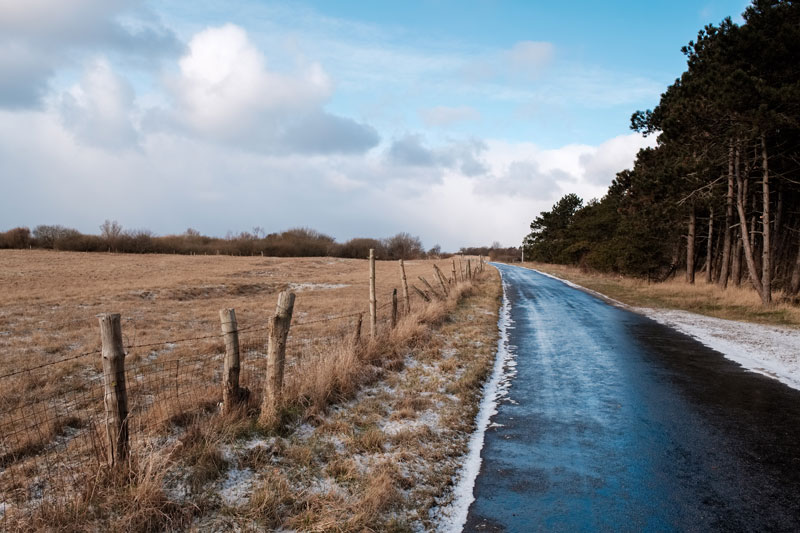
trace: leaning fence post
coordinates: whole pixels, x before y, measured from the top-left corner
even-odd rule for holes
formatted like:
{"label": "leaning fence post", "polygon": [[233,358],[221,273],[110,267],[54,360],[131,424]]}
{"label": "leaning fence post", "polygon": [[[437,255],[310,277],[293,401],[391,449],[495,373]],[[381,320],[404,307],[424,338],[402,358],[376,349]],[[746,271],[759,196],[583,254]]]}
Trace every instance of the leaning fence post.
{"label": "leaning fence post", "polygon": [[281,396],[283,381],[285,358],[286,343],[290,327],[295,297],[295,293],[288,291],[284,291],[279,294],[276,312],[271,321],[269,335],[267,365],[267,382],[262,407],[261,418],[262,422],[268,424],[274,421],[274,417],[281,402]]}
{"label": "leaning fence post", "polygon": [[400,258],[399,262],[400,266],[403,295],[405,306],[405,313],[410,314],[411,310],[407,279],[405,270],[404,265],[404,260]]}
{"label": "leaning fence post", "polygon": [[431,302],[431,300],[429,296],[423,291],[418,288],[414,285],[412,285],[412,287],[421,298],[427,302]]}
{"label": "leaning fence post", "polygon": [[433,295],[438,299],[444,299],[444,296],[440,295],[439,294],[424,277],[420,276],[418,276],[418,278]]}
{"label": "leaning fence post", "polygon": [[372,338],[377,337],[377,310],[375,281],[375,258],[374,249],[370,249],[369,254],[370,287],[369,305],[370,309],[370,334]]}
{"label": "leaning fence post", "polygon": [[392,306],[391,323],[391,327],[394,328],[396,327],[398,318],[398,303],[397,290],[395,287],[392,294]]}
{"label": "leaning fence post", "polygon": [[128,457],[129,448],[128,409],[124,362],[125,356],[123,344],[120,314],[116,313],[98,315],[101,335],[104,391],[104,403],[106,415],[106,431],[109,443],[108,454],[108,461],[111,466],[117,466],[125,463]]}
{"label": "leaning fence post", "polygon": [[230,413],[234,408],[235,404],[239,401],[241,394],[239,388],[240,366],[240,353],[238,333],[238,326],[234,309],[225,308],[219,311],[221,323],[221,327],[225,345],[225,354],[223,374],[223,413]]}
{"label": "leaning fence post", "polygon": [[443,292],[445,297],[449,295],[449,291],[445,282],[445,278],[438,266],[434,264],[433,266],[435,273]]}

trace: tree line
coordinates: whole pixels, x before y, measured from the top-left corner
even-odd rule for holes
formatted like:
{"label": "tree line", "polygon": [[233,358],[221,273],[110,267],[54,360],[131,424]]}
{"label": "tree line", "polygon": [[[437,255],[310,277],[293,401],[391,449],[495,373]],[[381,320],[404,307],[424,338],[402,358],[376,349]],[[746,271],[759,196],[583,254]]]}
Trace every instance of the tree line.
{"label": "tree line", "polygon": [[100,227],[100,234],[84,234],[77,230],[59,225],[40,225],[31,230],[26,227],[19,227],[0,233],[0,249],[9,248],[23,249],[34,248],[67,251],[133,253],[153,253],[211,255],[215,254],[252,256],[257,255],[281,257],[303,257],[326,256],[346,258],[368,258],[370,248],[375,250],[377,259],[414,259],[443,256],[438,244],[426,252],[420,238],[403,232],[387,238],[354,238],[339,244],[334,238],[309,228],[296,228],[277,233],[267,233],[260,227],[237,234],[229,234],[224,238],[206,236],[191,228],[179,235],[157,236],[149,230],[125,230],[115,221],[106,220]]}
{"label": "tree line", "polygon": [[722,288],[749,282],[767,306],[777,290],[792,298],[800,291],[800,72],[800,5],[790,0],[756,0],[743,12],[744,24],[735,24],[728,17],[718,25],[706,25],[682,50],[687,59],[687,70],[663,93],[655,109],[634,112],[630,128],[645,135],[656,135],[656,146],[639,151],[632,169],[618,173],[603,198],[586,203],[574,194],[565,195],[552,208],[535,218],[523,243],[526,258],[548,262],[577,264],[588,268],[662,280],[682,270],[691,284],[699,273]]}

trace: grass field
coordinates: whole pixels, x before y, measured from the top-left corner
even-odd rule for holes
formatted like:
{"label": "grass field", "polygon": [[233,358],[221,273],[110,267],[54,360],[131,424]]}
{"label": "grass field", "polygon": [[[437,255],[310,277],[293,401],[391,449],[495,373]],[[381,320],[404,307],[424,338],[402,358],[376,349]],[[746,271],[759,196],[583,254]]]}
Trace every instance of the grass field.
{"label": "grass field", "polygon": [[649,283],[644,280],[586,271],[570,266],[526,262],[524,266],[545,272],[570,281],[632,306],[678,309],[720,318],[766,324],[800,327],[800,307],[791,303],[779,302],[768,308],[762,306],[759,296],[745,280],[740,287],[730,286],[724,290],[715,284],[708,284],[698,276],[694,285],[687,284],[680,276],[676,276],[665,282],[659,283]]}
{"label": "grass field", "polygon": [[[183,526],[194,520],[239,512],[219,502],[220,478],[253,462],[267,469],[256,476],[269,501],[247,501],[244,515],[253,528],[296,522],[298,514],[318,524],[341,519],[338,530],[360,530],[372,524],[384,524],[387,506],[373,500],[358,520],[344,520],[343,509],[356,509],[365,498],[376,498],[362,490],[373,474],[372,467],[353,471],[351,463],[328,450],[318,459],[319,437],[308,443],[289,439],[297,424],[338,427],[353,449],[365,452],[390,445],[420,450],[417,438],[397,443],[374,430],[374,423],[355,427],[330,422],[329,406],[351,400],[366,386],[405,371],[405,363],[416,350],[435,362],[445,341],[431,342],[433,332],[459,308],[462,321],[474,320],[460,302],[471,297],[474,283],[452,284],[450,298],[427,304],[412,291],[412,313],[401,317],[396,329],[389,328],[390,292],[401,284],[397,262],[377,262],[378,338],[351,345],[358,313],[368,310],[368,262],[358,259],[94,254],[24,251],[0,251],[0,463],[0,525],[8,529],[48,529],[53,521],[67,523],[67,530],[106,528],[146,531]],[[121,313],[131,411],[132,457],[122,481],[103,466],[103,406],[97,313]],[[493,270],[479,284],[485,310],[480,332],[464,340],[472,358],[477,353],[470,338],[482,338],[479,361],[452,359],[442,366],[424,366],[453,379],[437,379],[443,400],[463,397],[466,404],[449,405],[448,426],[466,432],[472,403],[490,359],[496,320],[491,314],[499,284]],[[274,426],[266,427],[256,422],[265,366],[266,327],[280,291],[290,289],[297,294],[288,348],[283,412]],[[242,381],[253,392],[242,410],[227,417],[215,414],[220,395],[221,353],[219,309],[236,308],[243,354]],[[303,490],[296,465],[311,465],[328,480],[345,476],[344,485],[354,490],[334,510],[309,513],[294,492]],[[432,405],[410,396],[418,385],[401,380],[410,397],[383,399],[401,412],[392,419],[412,419]],[[407,279],[421,288],[420,274],[433,283],[433,263],[451,275],[452,261],[407,261]],[[272,439],[262,458],[233,456],[231,451],[242,438]],[[454,469],[452,462],[425,486],[443,490]],[[288,454],[294,478],[266,466]],[[287,483],[283,496],[269,492],[275,478]],[[432,505],[432,496],[414,498],[413,508]],[[407,478],[382,476],[382,484],[408,483]],[[367,402],[384,416],[393,417],[387,406],[379,407]],[[427,439],[441,438],[440,432],[429,432]],[[370,332],[365,312],[364,337]]]}

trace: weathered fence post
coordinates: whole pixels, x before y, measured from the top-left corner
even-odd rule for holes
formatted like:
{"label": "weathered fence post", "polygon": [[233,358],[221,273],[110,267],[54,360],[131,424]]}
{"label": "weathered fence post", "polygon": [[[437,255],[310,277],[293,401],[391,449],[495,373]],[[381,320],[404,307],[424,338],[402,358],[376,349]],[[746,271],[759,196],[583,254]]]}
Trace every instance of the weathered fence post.
{"label": "weathered fence post", "polygon": [[375,285],[376,281],[375,276],[375,258],[374,249],[370,249],[369,254],[370,289],[369,299],[370,315],[370,334],[373,339],[377,336],[377,312],[376,289]]}
{"label": "weathered fence post", "polygon": [[240,353],[238,333],[238,326],[234,309],[223,309],[219,312],[221,323],[221,327],[225,345],[225,354],[223,374],[223,413],[228,413],[232,412],[236,404],[239,402],[241,395],[239,388],[240,366]]}
{"label": "weathered fence post", "polygon": [[429,296],[423,291],[416,287],[417,286],[412,285],[412,287],[420,297],[424,299],[427,302],[431,302],[431,300]]}
{"label": "weathered fence post", "polygon": [[398,304],[397,289],[394,287],[392,295],[392,303],[391,326],[393,330],[396,327],[398,318]]}
{"label": "weathered fence post", "polygon": [[418,276],[418,278],[433,295],[438,299],[443,299],[443,296],[439,295],[439,294],[424,277],[420,276]]}
{"label": "weathered fence post", "polygon": [[433,266],[435,273],[443,292],[445,297],[449,295],[449,291],[445,282],[445,278],[438,266],[434,264]]}
{"label": "weathered fence post", "polygon": [[354,350],[358,345],[360,341],[361,332],[363,319],[363,313],[359,313],[357,318],[356,327],[353,333],[352,344]]}
{"label": "weathered fence post", "polygon": [[108,454],[108,461],[111,466],[118,466],[127,462],[129,450],[128,405],[127,398],[124,361],[125,357],[123,344],[120,314],[116,313],[98,315],[101,335],[104,391],[104,403],[106,415],[106,431],[109,443]]}
{"label": "weathered fence post", "polygon": [[470,259],[467,259],[466,267],[467,271],[467,277],[470,281],[472,278],[471,262]]}
{"label": "weathered fence post", "polygon": [[405,304],[405,313],[410,314],[411,310],[407,279],[403,259],[400,259],[399,261],[401,273],[401,277],[403,293],[403,296]]}
{"label": "weathered fence post", "polygon": [[275,421],[275,416],[280,405],[284,372],[286,343],[290,327],[295,299],[295,293],[288,291],[284,291],[279,294],[276,312],[271,321],[269,334],[267,364],[267,382],[262,405],[261,422],[270,425]]}
{"label": "weathered fence post", "polygon": [[452,260],[452,264],[453,284],[456,285],[458,281],[456,271],[456,265],[454,257]]}
{"label": "weathered fence post", "polygon": [[465,281],[464,274],[463,266],[462,262],[463,254],[459,256],[459,272],[462,283],[463,282]]}

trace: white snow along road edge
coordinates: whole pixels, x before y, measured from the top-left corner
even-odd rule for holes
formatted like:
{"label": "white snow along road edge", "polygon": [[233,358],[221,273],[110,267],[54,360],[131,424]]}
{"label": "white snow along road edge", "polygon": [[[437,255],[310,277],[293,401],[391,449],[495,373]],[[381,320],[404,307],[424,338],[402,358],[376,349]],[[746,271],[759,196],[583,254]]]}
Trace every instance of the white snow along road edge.
{"label": "white snow along road edge", "polygon": [[539,270],[531,269],[543,275],[560,281],[570,286],[601,297],[615,304],[648,317],[694,338],[706,346],[715,350],[747,369],[778,380],[792,388],[800,390],[800,330],[789,328],[741,322],[705,316],[686,311],[637,307],[628,306],[595,291]]}

